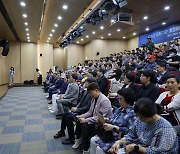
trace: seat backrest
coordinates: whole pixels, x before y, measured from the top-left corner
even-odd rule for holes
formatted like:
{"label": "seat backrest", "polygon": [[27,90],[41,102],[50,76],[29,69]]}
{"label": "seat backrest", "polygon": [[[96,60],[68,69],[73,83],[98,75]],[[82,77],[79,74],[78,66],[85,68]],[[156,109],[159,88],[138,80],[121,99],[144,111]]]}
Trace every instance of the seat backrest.
{"label": "seat backrest", "polygon": [[160,90],[160,94],[166,91],[167,91],[167,89],[162,87],[160,87],[159,90]]}

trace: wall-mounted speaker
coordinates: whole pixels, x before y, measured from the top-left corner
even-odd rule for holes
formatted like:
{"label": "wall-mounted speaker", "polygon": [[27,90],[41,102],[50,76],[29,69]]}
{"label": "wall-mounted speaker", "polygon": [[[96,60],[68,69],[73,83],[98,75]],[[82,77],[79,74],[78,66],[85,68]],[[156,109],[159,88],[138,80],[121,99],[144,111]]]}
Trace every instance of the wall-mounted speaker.
{"label": "wall-mounted speaker", "polygon": [[98,56],[100,53],[101,52],[97,52],[96,55]]}
{"label": "wall-mounted speaker", "polygon": [[41,58],[42,57],[42,53],[40,53]]}
{"label": "wall-mounted speaker", "polygon": [[2,40],[0,41],[0,45],[2,48],[2,53],[1,51],[2,56],[7,56],[9,51],[9,41],[7,40]]}

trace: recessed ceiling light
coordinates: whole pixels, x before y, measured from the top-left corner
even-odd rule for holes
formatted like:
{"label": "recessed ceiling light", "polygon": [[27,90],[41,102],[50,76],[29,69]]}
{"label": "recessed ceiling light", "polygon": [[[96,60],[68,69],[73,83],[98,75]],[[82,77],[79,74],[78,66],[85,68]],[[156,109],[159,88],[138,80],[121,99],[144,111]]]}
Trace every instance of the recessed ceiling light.
{"label": "recessed ceiling light", "polygon": [[165,5],[164,10],[169,10],[170,8],[170,6],[166,6]]}
{"label": "recessed ceiling light", "polygon": [[108,36],[111,36],[113,34],[109,33],[108,32]]}
{"label": "recessed ceiling light", "polygon": [[26,27],[26,31],[29,31],[28,27],[27,29]]}
{"label": "recessed ceiling light", "polygon": [[54,35],[50,34],[50,38],[51,37]]}
{"label": "recessed ceiling light", "polygon": [[125,37],[124,35],[123,39],[127,38]]}
{"label": "recessed ceiling light", "polygon": [[148,28],[147,26],[146,31],[149,31],[149,27]]}
{"label": "recessed ceiling light", "polygon": [[28,36],[29,36],[29,33],[25,34]]}
{"label": "recessed ceiling light", "polygon": [[21,15],[25,18],[27,18],[27,14],[25,14]]}
{"label": "recessed ceiling light", "polygon": [[58,27],[58,24],[54,24],[55,27]]}
{"label": "recessed ceiling light", "polygon": [[24,7],[26,6],[25,2],[21,1],[23,2],[20,2],[20,4],[23,8]]}
{"label": "recessed ceiling light", "polygon": [[84,41],[83,37],[81,40],[82,41]]}
{"label": "recessed ceiling light", "polygon": [[28,23],[27,22],[24,23],[27,27]]}
{"label": "recessed ceiling light", "polygon": [[67,11],[68,7],[67,5],[63,5],[62,7],[65,11],[66,9]]}
{"label": "recessed ceiling light", "polygon": [[77,44],[79,44],[79,41],[77,41]]}
{"label": "recessed ceiling light", "polygon": [[117,32],[120,32],[122,30],[118,29],[117,28]]}
{"label": "recessed ceiling light", "polygon": [[30,40],[27,41],[30,42]]}
{"label": "recessed ceiling light", "polygon": [[89,35],[86,35],[86,38],[89,38]]}
{"label": "recessed ceiling light", "polygon": [[93,30],[92,34],[96,34],[95,30],[94,32]]}
{"label": "recessed ceiling light", "polygon": [[135,37],[136,33],[136,32],[134,32],[133,34]]}
{"label": "recessed ceiling light", "polygon": [[52,28],[52,32],[55,32],[54,28],[53,30]]}
{"label": "recessed ceiling light", "polygon": [[48,43],[49,43],[49,40],[45,41]]}
{"label": "recessed ceiling light", "polygon": [[104,26],[100,26],[100,29],[103,30],[104,28]]}
{"label": "recessed ceiling light", "polygon": [[100,38],[103,39],[103,37]]}
{"label": "recessed ceiling light", "polygon": [[146,20],[148,19],[148,16],[144,16],[143,19]]}
{"label": "recessed ceiling light", "polygon": [[47,39],[50,40],[50,37]]}
{"label": "recessed ceiling light", "polygon": [[162,25],[166,25],[166,22],[162,22]]}
{"label": "recessed ceiling light", "polygon": [[27,37],[27,39],[30,39],[30,37]]}
{"label": "recessed ceiling light", "polygon": [[62,20],[62,17],[60,16],[58,16],[58,20]]}

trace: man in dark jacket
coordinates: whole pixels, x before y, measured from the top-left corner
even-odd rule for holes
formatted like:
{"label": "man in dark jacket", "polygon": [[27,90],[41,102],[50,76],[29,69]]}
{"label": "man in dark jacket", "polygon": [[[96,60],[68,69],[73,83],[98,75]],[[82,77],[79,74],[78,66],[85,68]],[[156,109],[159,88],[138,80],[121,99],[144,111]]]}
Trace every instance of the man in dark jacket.
{"label": "man in dark jacket", "polygon": [[[80,115],[85,113],[89,110],[91,103],[91,99],[92,99],[88,91],[84,91],[83,93],[80,101],[76,107],[72,107],[70,112],[67,112],[62,115],[61,129],[54,137],[55,139],[58,138],[65,136],[65,131],[66,127],[67,127],[69,138],[62,142],[64,144],[73,144],[75,139],[74,134],[74,126],[73,121],[75,121],[76,120],[75,117],[76,115]],[[89,84],[93,83],[91,82],[96,82],[96,79],[90,77],[86,79],[85,86],[87,88]],[[76,134],[77,136],[79,131],[80,127],[80,126],[77,121],[76,121],[77,125],[76,126]]]}
{"label": "man in dark jacket", "polygon": [[98,78],[97,81],[98,84],[101,92],[105,95],[107,96],[108,94],[108,79],[104,76],[105,70],[101,69],[99,69],[99,71],[97,73]]}

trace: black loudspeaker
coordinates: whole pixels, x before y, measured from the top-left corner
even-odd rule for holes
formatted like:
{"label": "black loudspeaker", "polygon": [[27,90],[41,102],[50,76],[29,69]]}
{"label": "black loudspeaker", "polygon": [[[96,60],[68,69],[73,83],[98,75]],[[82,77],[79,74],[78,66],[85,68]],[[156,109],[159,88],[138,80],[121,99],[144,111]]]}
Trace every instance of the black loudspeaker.
{"label": "black loudspeaker", "polygon": [[3,56],[7,56],[9,51],[9,41],[7,40],[2,40],[0,41],[0,45],[3,49],[1,53],[2,55]]}
{"label": "black loudspeaker", "polygon": [[98,56],[100,53],[101,52],[97,52],[96,55]]}
{"label": "black loudspeaker", "polygon": [[42,57],[42,53],[40,53],[41,58]]}

